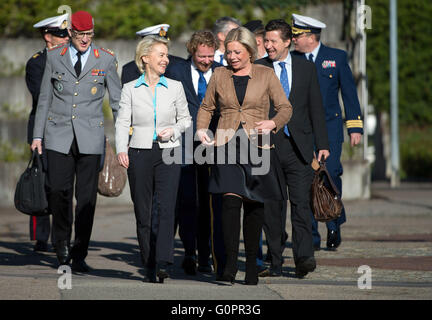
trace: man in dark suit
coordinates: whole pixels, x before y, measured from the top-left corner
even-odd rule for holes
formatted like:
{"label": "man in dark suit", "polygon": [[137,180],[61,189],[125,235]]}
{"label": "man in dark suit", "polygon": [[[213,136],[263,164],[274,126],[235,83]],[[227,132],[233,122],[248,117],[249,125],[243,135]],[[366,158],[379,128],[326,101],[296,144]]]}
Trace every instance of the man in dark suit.
{"label": "man in dark suit", "polygon": [[[302,58],[307,59],[315,63],[324,107],[331,154],[326,161],[326,166],[336,187],[342,192],[342,182],[341,177],[343,170],[340,160],[344,138],[342,112],[339,102],[339,89],[341,92],[345,111],[346,125],[350,139],[350,143],[352,147],[360,143],[363,132],[363,121],[355,83],[349,66],[346,51],[328,47],[320,42],[321,30],[327,26],[323,23],[310,17],[293,14],[293,41],[296,51],[292,54]],[[326,223],[327,229],[327,248],[334,251],[341,244],[341,234],[340,227],[346,220],[345,209],[343,208],[341,217]],[[318,224],[311,211],[313,226],[312,224],[315,250],[319,250],[321,239],[318,229]]]}
{"label": "man in dark suit", "polygon": [[[188,103],[189,111],[193,121],[193,125],[183,137],[183,152],[184,156],[178,198],[177,215],[179,226],[179,233],[185,249],[185,256],[182,266],[187,274],[194,275],[196,271],[196,251],[198,251],[198,272],[212,272],[208,261],[210,256],[210,249],[213,249],[213,262],[216,273],[221,274],[223,267],[223,245],[220,226],[220,199],[214,195],[210,196],[208,192],[209,166],[205,164],[199,165],[193,160],[193,152],[201,143],[192,141],[196,130],[196,119],[199,107],[206,91],[207,86],[214,69],[221,65],[213,61],[217,43],[215,37],[210,31],[196,31],[186,45],[190,56],[187,60],[170,62],[165,74],[169,78],[182,82]],[[213,234],[212,247],[209,246],[211,233]],[[213,232],[211,232],[211,219],[213,223]]]}
{"label": "man in dark suit", "polygon": [[[122,87],[126,83],[131,81],[136,80],[141,76],[141,74],[134,59],[126,64],[122,68],[121,79]],[[167,33],[170,25],[166,24],[161,24],[157,25],[151,26],[136,32],[137,35],[143,38],[149,35],[158,35],[162,37],[167,37]],[[184,59],[180,57],[170,55],[168,56],[170,63],[174,63],[177,61],[184,61]]]}
{"label": "man in dark suit", "polygon": [[[293,107],[293,115],[286,127],[274,136],[275,147],[283,170],[288,188],[291,208],[292,236],[293,255],[296,268],[296,275],[301,278],[315,269],[316,265],[313,248],[310,212],[310,191],[313,175],[311,164],[314,156],[314,144],[319,151],[317,159],[328,158],[329,150],[325,120],[324,111],[315,68],[313,64],[300,58],[292,56],[289,51],[292,33],[290,25],[283,20],[272,20],[265,27],[266,31],[264,43],[269,57],[258,60],[257,63],[273,68],[281,83],[287,96]],[[265,222],[264,226],[271,255],[271,261],[270,276],[282,276],[282,254],[285,244],[286,202],[269,202],[265,202]]]}
{"label": "man in dark suit", "polygon": [[[27,140],[28,144],[32,144],[34,122],[40,90],[40,88],[46,63],[47,51],[58,45],[69,42],[69,38],[67,30],[68,22],[67,23],[68,14],[47,18],[35,24],[34,27],[39,29],[47,47],[34,54],[28,61],[26,65],[26,75],[25,77],[27,86],[32,96],[32,109],[29,117],[27,129]],[[50,216],[30,216],[30,236],[31,240],[37,240],[33,251],[48,251],[48,246],[47,244],[51,229]],[[51,241],[54,247],[55,241],[51,235]],[[46,159],[45,154],[43,156],[44,164],[46,164]]]}

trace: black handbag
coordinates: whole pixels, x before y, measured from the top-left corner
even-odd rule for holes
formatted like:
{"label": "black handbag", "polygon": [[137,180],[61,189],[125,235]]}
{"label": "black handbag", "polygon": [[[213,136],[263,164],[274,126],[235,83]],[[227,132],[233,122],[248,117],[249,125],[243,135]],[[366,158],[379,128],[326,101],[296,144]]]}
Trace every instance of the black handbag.
{"label": "black handbag", "polygon": [[24,173],[21,175],[16,187],[14,198],[15,206],[17,210],[25,214],[35,216],[44,216],[49,215],[48,204],[45,186],[45,175],[42,164],[41,155],[35,149]]}
{"label": "black handbag", "polygon": [[[311,188],[311,205],[315,220],[322,222],[330,221],[338,218],[341,214],[343,206],[339,190],[333,182],[329,173],[327,170],[324,162],[320,162],[319,167],[315,172],[315,173]],[[326,179],[328,183],[324,183]]]}

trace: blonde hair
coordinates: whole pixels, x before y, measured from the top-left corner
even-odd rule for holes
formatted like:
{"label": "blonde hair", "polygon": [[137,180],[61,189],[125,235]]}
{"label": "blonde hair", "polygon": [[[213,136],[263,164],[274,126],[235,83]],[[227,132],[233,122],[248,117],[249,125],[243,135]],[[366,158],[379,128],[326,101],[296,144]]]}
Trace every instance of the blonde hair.
{"label": "blonde hair", "polygon": [[[233,29],[228,33],[224,42],[225,48],[227,48],[227,44],[234,41],[237,41],[246,47],[250,55],[250,62],[253,63],[257,58],[257,45],[255,35],[245,27],[239,27],[234,29]],[[226,50],[224,55],[226,60]]]}
{"label": "blonde hair", "polygon": [[143,56],[145,56],[149,55],[154,45],[159,43],[164,44],[168,47],[169,47],[169,40],[165,38],[158,36],[154,35],[150,35],[145,37],[137,44],[135,58],[135,62],[141,74],[145,71],[145,64],[142,59]]}

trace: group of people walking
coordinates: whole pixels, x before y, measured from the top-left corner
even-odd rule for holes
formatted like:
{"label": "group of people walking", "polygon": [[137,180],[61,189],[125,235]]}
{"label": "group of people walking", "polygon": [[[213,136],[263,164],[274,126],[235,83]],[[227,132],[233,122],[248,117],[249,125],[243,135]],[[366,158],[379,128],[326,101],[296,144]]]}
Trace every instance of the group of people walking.
{"label": "group of people walking", "polygon": [[[243,228],[246,262],[245,285],[256,285],[260,276],[281,276],[286,238],[287,199],[290,201],[293,253],[297,276],[301,278],[315,269],[314,250],[319,250],[321,240],[310,207],[310,189],[313,175],[312,160],[326,161],[337,185],[341,189],[340,153],[343,140],[341,107],[335,97],[341,88],[352,147],[360,142],[362,131],[362,118],[352,75],[345,51],[325,47],[318,37],[325,24],[311,18],[293,14],[293,26],[281,19],[269,21],[265,27],[261,21],[251,21],[243,26],[236,18],[222,17],[215,22],[213,32],[205,30],[196,31],[187,43],[188,59],[169,55],[168,24],[148,27],[136,33],[142,37],[136,48],[135,60],[125,65],[120,79],[117,72],[118,65],[114,52],[93,44],[94,22],[89,12],[79,11],[71,15],[70,26],[64,27],[68,17],[60,16],[46,19],[34,26],[40,28],[47,44],[43,67],[38,71],[40,91],[32,89],[34,125],[29,125],[30,146],[46,156],[49,208],[53,216],[53,238],[59,264],[71,263],[75,272],[91,272],[86,260],[96,204],[97,182],[104,142],[103,96],[108,88],[115,124],[115,139],[118,161],[127,171],[136,220],[137,235],[145,282],[162,282],[169,276],[174,254],[174,238],[177,226],[185,251],[182,267],[187,274],[215,271],[218,281],[233,283],[236,278],[241,224]],[[338,220],[328,224],[327,248],[334,251],[341,243],[340,225],[345,221],[345,214]],[[263,229],[267,243],[270,268],[259,267]],[[75,239],[71,248],[74,184],[77,203],[75,210]],[[25,79],[35,78],[31,67],[41,54],[31,57]],[[295,51],[290,51],[291,41],[295,44]]]}

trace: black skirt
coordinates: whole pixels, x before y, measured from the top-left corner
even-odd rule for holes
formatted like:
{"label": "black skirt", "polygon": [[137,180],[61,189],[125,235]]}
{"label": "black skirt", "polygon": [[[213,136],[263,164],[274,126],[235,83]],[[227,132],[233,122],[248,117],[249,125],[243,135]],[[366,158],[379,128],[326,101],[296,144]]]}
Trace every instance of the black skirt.
{"label": "black skirt", "polygon": [[262,202],[270,200],[286,200],[287,196],[285,180],[279,161],[274,149],[263,149],[251,143],[241,126],[237,131],[237,135],[226,144],[215,148],[215,163],[212,167],[209,185],[209,192],[217,194],[232,193],[237,194],[254,201]]}

